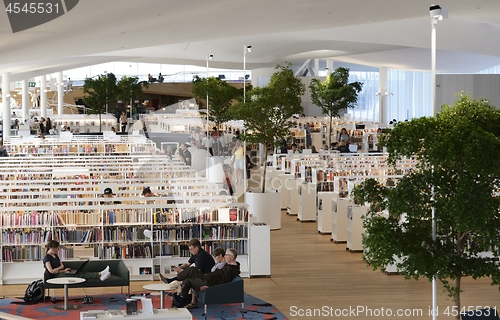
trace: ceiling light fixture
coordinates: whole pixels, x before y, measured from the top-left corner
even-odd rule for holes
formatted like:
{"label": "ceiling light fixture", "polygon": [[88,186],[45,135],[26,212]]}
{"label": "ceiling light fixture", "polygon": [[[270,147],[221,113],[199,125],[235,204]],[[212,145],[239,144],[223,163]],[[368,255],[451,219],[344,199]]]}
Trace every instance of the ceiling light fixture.
{"label": "ceiling light fixture", "polygon": [[431,18],[435,18],[441,20],[442,20],[442,10],[440,6],[438,5],[432,5],[429,10],[430,10],[430,14]]}
{"label": "ceiling light fixture", "polygon": [[432,5],[429,10],[430,12],[430,17],[433,19],[440,20],[447,19],[448,17],[448,11],[446,7],[442,7],[439,5]]}

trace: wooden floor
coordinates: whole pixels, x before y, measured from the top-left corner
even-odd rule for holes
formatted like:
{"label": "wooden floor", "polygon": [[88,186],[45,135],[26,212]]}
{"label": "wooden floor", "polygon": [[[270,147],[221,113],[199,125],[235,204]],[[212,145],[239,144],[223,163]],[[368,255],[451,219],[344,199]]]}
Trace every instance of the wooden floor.
{"label": "wooden floor", "polygon": [[[335,313],[345,309],[369,308],[375,314],[384,308],[384,312],[391,311],[395,313],[398,308],[409,312],[422,312],[421,316],[416,315],[395,317],[372,316],[378,319],[430,319],[429,310],[432,304],[431,295],[431,283],[424,279],[417,281],[411,280],[405,281],[401,275],[388,275],[379,271],[373,271],[361,260],[361,253],[351,253],[345,250],[345,244],[334,244],[328,235],[322,235],[317,232],[317,224],[310,222],[299,223],[294,217],[282,213],[282,230],[271,231],[271,267],[272,277],[245,279],[245,291],[250,294],[275,305],[283,314],[291,319],[309,319],[334,318],[343,319],[356,318],[353,314],[335,317]],[[488,279],[474,280],[466,278],[463,285],[462,305],[466,307],[487,306],[496,306],[500,308],[500,294],[497,288],[490,286]],[[0,285],[0,294],[9,297],[18,297],[23,295],[26,285]],[[453,319],[444,315],[445,308],[454,304],[444,296],[442,289],[438,284],[439,319]],[[132,292],[142,292],[142,285],[151,282],[132,282]],[[299,312],[313,311],[315,307],[318,316],[300,317]],[[91,294],[110,292],[110,289],[97,288],[86,290]],[[83,289],[70,289],[70,295],[85,295]],[[358,319],[372,318],[363,311],[357,314]],[[62,290],[57,290],[56,294],[62,297]],[[320,316],[319,311],[324,311],[324,317]]]}

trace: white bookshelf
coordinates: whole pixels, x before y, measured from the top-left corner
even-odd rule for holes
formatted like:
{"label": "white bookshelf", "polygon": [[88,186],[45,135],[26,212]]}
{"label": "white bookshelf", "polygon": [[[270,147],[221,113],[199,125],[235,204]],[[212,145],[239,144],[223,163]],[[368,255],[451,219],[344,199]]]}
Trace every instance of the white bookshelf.
{"label": "white bookshelf", "polygon": [[[41,260],[44,256],[47,241],[53,239],[61,243],[61,260],[77,259],[84,256],[94,259],[122,259],[129,269],[132,280],[156,279],[158,271],[163,272],[166,266],[187,262],[189,255],[186,242],[195,237],[199,238],[205,250],[210,251],[219,246],[226,248],[233,247],[240,252],[241,276],[249,277],[249,245],[248,214],[245,204],[233,203],[233,197],[220,196],[218,187],[197,176],[189,167],[161,156],[143,154],[139,155],[99,155],[87,156],[55,155],[40,157],[25,157],[21,163],[16,157],[4,158],[0,174],[0,227],[2,234],[0,245],[2,253],[0,280],[1,284],[28,283],[43,276],[43,266]],[[102,198],[103,190],[110,186],[115,194],[114,199]],[[142,196],[142,189],[146,186],[150,187],[156,196],[146,198]],[[147,238],[144,234],[145,229],[152,230],[153,238]],[[140,273],[145,268],[150,268],[148,274]]]}
{"label": "white bookshelf", "polygon": [[250,277],[255,276],[271,276],[271,262],[270,239],[270,226],[262,223],[251,223],[249,227],[249,236],[250,234],[249,246],[250,268]]}
{"label": "white bookshelf", "polygon": [[281,208],[283,209],[287,209],[289,196],[291,185],[291,179],[294,179],[294,175],[289,173],[287,174],[280,174],[279,176],[280,182],[279,191],[281,194]]}
{"label": "white bookshelf", "polygon": [[297,212],[298,218],[296,219],[302,222],[305,221],[317,221],[316,210],[316,199],[317,195],[316,188],[316,183],[301,183],[298,187],[298,214]]}
{"label": "white bookshelf", "polygon": [[363,232],[364,234],[363,220],[362,216],[367,212],[368,207],[364,206],[350,205],[347,209],[347,231],[346,235],[347,241],[346,247],[350,252],[361,251],[363,250],[362,240]]}
{"label": "white bookshelf", "polygon": [[333,205],[336,205],[336,202],[332,199],[338,199],[338,194],[334,192],[318,192],[318,207],[317,216],[318,228],[318,232],[322,234],[332,234],[332,227]]}
{"label": "white bookshelf", "polygon": [[352,204],[352,200],[347,198],[340,198],[338,199],[332,199],[332,207],[332,229],[331,236],[333,237],[330,239],[336,243],[347,242],[347,212],[348,206]]}

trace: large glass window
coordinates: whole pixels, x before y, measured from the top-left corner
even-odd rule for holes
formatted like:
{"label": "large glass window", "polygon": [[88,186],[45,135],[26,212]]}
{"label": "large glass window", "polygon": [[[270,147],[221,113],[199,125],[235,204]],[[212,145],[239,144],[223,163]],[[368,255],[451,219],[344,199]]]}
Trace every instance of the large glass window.
{"label": "large glass window", "polygon": [[376,98],[376,94],[379,90],[379,72],[369,72],[351,71],[349,75],[349,82],[353,82],[358,81],[363,83],[362,91],[358,94],[358,101],[356,107],[347,111],[356,119],[363,119],[373,121],[378,121],[379,117],[379,112],[378,99]]}
{"label": "large glass window", "polygon": [[389,70],[388,75],[389,86],[388,107],[387,113],[389,122],[394,119],[398,121],[410,120],[414,118],[433,115],[432,114],[431,73],[425,72],[420,72],[396,70]]}

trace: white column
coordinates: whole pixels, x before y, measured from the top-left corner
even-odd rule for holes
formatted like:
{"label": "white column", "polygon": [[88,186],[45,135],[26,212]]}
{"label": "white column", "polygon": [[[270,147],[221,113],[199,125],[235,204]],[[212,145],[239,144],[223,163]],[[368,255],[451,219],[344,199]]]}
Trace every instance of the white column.
{"label": "white column", "polygon": [[46,79],[46,75],[42,75],[44,76],[41,76],[40,95],[40,101],[41,117],[47,118],[47,96],[46,89],[47,91]]}
{"label": "white column", "polygon": [[327,60],[327,67],[329,71],[329,73],[332,73],[334,71],[333,68],[333,60]]}
{"label": "white column", "polygon": [[378,95],[379,101],[379,123],[381,124],[388,123],[388,91],[389,93],[388,86],[388,67],[380,67],[379,70],[379,97]]}
{"label": "white column", "polygon": [[315,59],[314,62],[314,70],[312,76],[316,76],[315,77],[319,76],[319,59]]}
{"label": "white column", "polygon": [[28,84],[28,80],[24,79],[23,81],[22,79],[22,107],[21,116],[23,120],[23,122],[29,119],[29,105],[30,101]]}
{"label": "white column", "polygon": [[439,111],[438,109],[439,109],[436,102],[436,54],[437,48],[436,41],[437,43],[436,29],[436,25],[438,21],[438,19],[434,18],[432,19],[431,20],[432,27],[431,38],[431,78],[432,100],[432,106],[433,116],[436,116]]}
{"label": "white column", "polygon": [[9,73],[2,73],[2,104],[3,118],[2,116],[3,124],[2,122],[3,128],[3,139],[10,138],[10,126],[11,122],[10,103],[10,77]]}
{"label": "white column", "polygon": [[62,115],[63,113],[63,98],[64,94],[63,85],[63,74],[64,73],[61,72],[57,73],[57,82],[58,102],[58,106],[57,110],[58,116]]}

